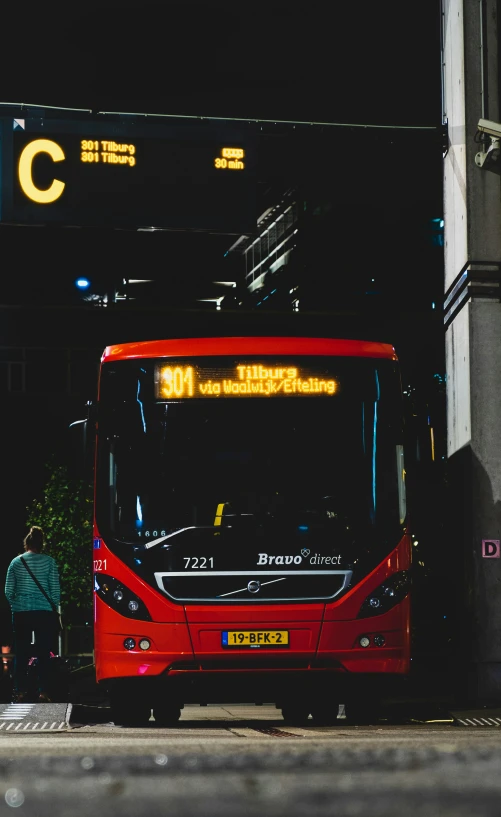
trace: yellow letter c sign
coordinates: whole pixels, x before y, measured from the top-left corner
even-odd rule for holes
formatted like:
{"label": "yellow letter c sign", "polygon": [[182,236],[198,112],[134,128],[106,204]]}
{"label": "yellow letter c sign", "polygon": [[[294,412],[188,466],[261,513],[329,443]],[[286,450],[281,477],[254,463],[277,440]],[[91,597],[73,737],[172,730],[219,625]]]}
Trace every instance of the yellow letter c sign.
{"label": "yellow letter c sign", "polygon": [[43,190],[35,186],[32,176],[32,164],[36,155],[40,153],[48,153],[54,162],[58,162],[65,159],[65,155],[61,147],[56,142],[46,139],[36,139],[26,145],[21,154],[18,166],[18,174],[21,187],[26,196],[37,203],[45,204],[50,203],[56,200],[61,196],[66,184],[55,178],[48,189]]}

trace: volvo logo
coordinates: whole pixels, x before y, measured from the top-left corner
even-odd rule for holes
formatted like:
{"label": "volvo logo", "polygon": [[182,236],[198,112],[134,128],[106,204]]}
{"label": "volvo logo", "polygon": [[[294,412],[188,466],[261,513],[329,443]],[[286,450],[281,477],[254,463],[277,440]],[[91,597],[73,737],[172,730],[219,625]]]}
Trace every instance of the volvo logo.
{"label": "volvo logo", "polygon": [[256,580],[255,580],[248,582],[247,588],[250,593],[258,593],[260,589],[260,582]]}

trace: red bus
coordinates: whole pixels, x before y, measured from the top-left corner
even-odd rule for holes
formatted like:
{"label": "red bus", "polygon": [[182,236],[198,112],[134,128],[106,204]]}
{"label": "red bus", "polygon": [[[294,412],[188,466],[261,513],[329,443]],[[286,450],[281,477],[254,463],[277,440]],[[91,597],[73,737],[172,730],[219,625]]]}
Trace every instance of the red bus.
{"label": "red bus", "polygon": [[288,723],[303,723],[310,715],[321,723],[335,720],[341,702],[352,719],[410,671],[410,537],[407,531],[400,375],[394,347],[386,344],[351,340],[291,337],[226,337],[137,342],[107,347],[103,355],[99,383],[95,485],[94,571],[95,589],[95,657],[97,680],[108,687],[115,723],[141,723],[153,716],[160,725],[175,723],[185,702],[275,702]]}

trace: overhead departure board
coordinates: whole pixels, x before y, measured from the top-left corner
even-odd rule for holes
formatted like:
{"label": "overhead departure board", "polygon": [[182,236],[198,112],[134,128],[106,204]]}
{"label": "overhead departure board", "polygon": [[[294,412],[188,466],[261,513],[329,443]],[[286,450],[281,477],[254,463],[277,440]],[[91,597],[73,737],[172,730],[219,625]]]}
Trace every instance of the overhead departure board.
{"label": "overhead departure board", "polygon": [[197,123],[189,127],[132,125],[94,121],[88,123],[23,119],[23,127],[13,128],[13,120],[3,119],[2,124],[2,206],[1,219],[3,223],[203,230],[238,234],[255,228],[255,153],[254,136],[252,132]]}

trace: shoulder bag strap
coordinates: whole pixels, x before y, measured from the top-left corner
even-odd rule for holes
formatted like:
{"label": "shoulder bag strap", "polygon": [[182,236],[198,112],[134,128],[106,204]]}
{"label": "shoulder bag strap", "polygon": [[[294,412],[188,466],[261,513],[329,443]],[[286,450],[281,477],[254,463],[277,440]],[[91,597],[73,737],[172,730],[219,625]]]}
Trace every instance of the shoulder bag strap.
{"label": "shoulder bag strap", "polygon": [[20,560],[38,587],[45,597],[49,602],[54,612],[58,613],[57,607],[44,589],[32,571],[23,557],[21,557]]}

